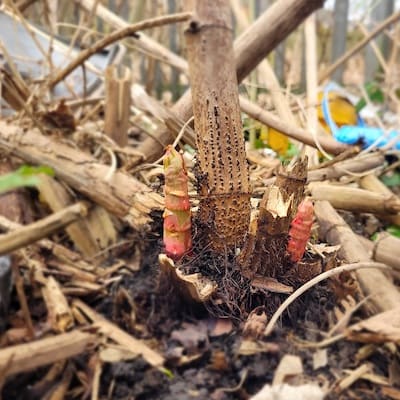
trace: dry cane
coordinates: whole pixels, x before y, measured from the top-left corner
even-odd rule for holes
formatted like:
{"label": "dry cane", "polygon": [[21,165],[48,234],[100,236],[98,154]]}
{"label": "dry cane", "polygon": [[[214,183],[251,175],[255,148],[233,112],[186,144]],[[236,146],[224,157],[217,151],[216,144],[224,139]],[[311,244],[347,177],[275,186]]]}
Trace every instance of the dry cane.
{"label": "dry cane", "polygon": [[314,209],[312,201],[307,198],[301,202],[299,206],[296,214],[291,224],[289,232],[289,240],[287,250],[290,255],[292,261],[296,262],[300,261],[304,254],[308,240],[309,240],[313,221]]}
{"label": "dry cane", "polygon": [[164,228],[163,238],[166,254],[173,259],[177,260],[190,250],[192,244],[191,231],[191,222],[190,205],[188,191],[188,178],[187,173],[182,155],[171,146],[167,146],[166,152],[164,158],[165,185],[164,190],[165,195]]}

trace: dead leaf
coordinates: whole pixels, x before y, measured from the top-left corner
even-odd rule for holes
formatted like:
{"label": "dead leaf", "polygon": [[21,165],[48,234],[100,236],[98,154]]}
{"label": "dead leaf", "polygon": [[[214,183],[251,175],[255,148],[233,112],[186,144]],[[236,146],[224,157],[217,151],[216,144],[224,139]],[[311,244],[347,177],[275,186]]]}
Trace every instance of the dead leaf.
{"label": "dead leaf", "polygon": [[205,277],[199,273],[189,274],[191,275],[185,275],[180,269],[176,267],[172,259],[171,259],[164,254],[159,254],[159,261],[161,270],[164,275],[162,279],[168,279],[171,284],[181,293],[185,299],[198,303],[202,303],[207,301],[215,291],[217,287],[216,283]]}
{"label": "dead leaf", "polygon": [[101,361],[109,363],[113,363],[118,362],[130,360],[134,359],[138,357],[138,354],[135,353],[130,351],[127,351],[127,349],[121,346],[108,346],[103,349],[100,350],[99,355]]}
{"label": "dead leaf", "polygon": [[316,384],[308,384],[297,386],[292,386],[285,384],[277,386],[271,386],[267,384],[254,396],[249,399],[252,400],[323,400],[325,394],[323,390]]}
{"label": "dead leaf", "polygon": [[215,337],[231,333],[233,328],[233,324],[231,320],[226,318],[220,318],[216,319],[215,318],[207,320],[209,336],[211,337]]}
{"label": "dead leaf", "polygon": [[237,355],[247,356],[256,354],[261,353],[275,353],[279,352],[280,348],[276,343],[266,342],[247,340],[243,340],[240,345],[237,351]]}
{"label": "dead leaf", "polygon": [[328,353],[327,349],[320,349],[316,351],[315,351],[313,355],[313,369],[315,370],[325,367],[328,363]]}
{"label": "dead leaf", "polygon": [[257,339],[262,337],[267,323],[267,315],[265,306],[259,306],[254,309],[249,315],[244,325],[243,334],[245,337],[249,337]]}
{"label": "dead leaf", "polygon": [[186,350],[189,354],[196,352],[200,349],[203,353],[209,346],[209,342],[208,338],[207,325],[201,321],[197,324],[182,323],[183,329],[179,330],[174,330],[171,334],[171,339],[178,341]]}
{"label": "dead leaf", "polygon": [[346,330],[346,337],[351,340],[369,343],[374,343],[393,342],[400,343],[400,306],[393,309],[378,314],[370,318],[353,325]]}
{"label": "dead leaf", "polygon": [[284,355],[275,371],[273,382],[273,385],[279,385],[285,382],[287,379],[297,375],[302,375],[303,371],[302,361],[301,361],[300,357],[293,355],[288,354]]}

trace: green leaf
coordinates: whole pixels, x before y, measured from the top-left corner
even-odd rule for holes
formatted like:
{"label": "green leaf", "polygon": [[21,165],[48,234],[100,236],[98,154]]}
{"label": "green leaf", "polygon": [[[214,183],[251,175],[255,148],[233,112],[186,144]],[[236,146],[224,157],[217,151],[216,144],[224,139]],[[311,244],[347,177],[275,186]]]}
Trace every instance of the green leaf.
{"label": "green leaf", "polygon": [[[384,101],[384,95],[382,90],[377,82],[372,81],[365,84],[365,86],[364,86],[370,100],[375,103],[383,103]],[[358,102],[355,107],[357,112],[359,112],[367,105],[366,100],[363,98],[358,101]]]}
{"label": "green leaf", "polygon": [[400,238],[400,226],[396,225],[391,225],[386,229],[386,233],[387,232],[392,235],[398,238]]}
{"label": "green leaf", "polygon": [[389,187],[400,186],[400,173],[398,172],[396,172],[390,175],[384,175],[380,177],[380,179],[385,185]]}
{"label": "green leaf", "polygon": [[289,145],[287,150],[284,155],[279,157],[279,158],[281,162],[285,162],[288,160],[290,161],[291,159],[299,154],[299,148],[295,145],[293,143],[289,142]]}
{"label": "green leaf", "polygon": [[42,173],[52,176],[54,176],[54,171],[50,167],[44,166],[35,167],[24,165],[17,170],[13,172],[0,176],[0,193],[22,187],[36,187],[39,183],[39,179],[38,175]]}
{"label": "green leaf", "polygon": [[160,370],[163,373],[170,379],[173,379],[174,377],[174,375],[172,371],[171,370],[164,367],[161,367]]}
{"label": "green leaf", "polygon": [[45,166],[37,166],[37,167],[26,165],[22,165],[16,172],[22,174],[20,175],[29,176],[40,174],[42,173],[50,176],[54,176],[54,171],[51,167]]}

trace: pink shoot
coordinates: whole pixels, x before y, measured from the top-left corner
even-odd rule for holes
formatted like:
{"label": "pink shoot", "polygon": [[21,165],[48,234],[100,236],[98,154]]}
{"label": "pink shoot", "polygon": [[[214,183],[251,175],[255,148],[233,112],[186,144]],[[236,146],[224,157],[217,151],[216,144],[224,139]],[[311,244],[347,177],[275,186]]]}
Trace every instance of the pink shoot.
{"label": "pink shoot", "polygon": [[308,198],[306,198],[299,204],[297,212],[291,224],[291,227],[289,231],[289,240],[287,250],[290,255],[293,262],[297,262],[300,261],[304,254],[307,243],[310,237],[311,229],[313,221],[314,209],[312,201]]}
{"label": "pink shoot", "polygon": [[189,251],[192,245],[191,230],[191,222],[190,205],[188,191],[188,178],[187,173],[182,155],[171,146],[167,146],[164,158],[165,187],[164,191],[165,195],[164,228],[163,238],[166,254],[174,260],[180,259],[185,253]]}

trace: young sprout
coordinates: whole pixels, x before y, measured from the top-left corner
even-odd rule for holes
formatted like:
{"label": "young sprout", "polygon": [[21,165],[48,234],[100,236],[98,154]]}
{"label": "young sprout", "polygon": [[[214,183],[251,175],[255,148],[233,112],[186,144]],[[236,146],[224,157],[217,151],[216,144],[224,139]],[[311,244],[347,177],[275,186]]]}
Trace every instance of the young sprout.
{"label": "young sprout", "polygon": [[307,243],[310,237],[311,229],[313,221],[314,209],[312,201],[308,198],[306,198],[299,204],[297,212],[291,224],[291,227],[289,231],[289,240],[287,250],[290,255],[293,262],[297,262],[300,261],[304,254]]}
{"label": "young sprout", "polygon": [[165,188],[164,189],[165,196],[164,225],[163,240],[166,254],[176,261],[189,251],[192,245],[191,230],[191,222],[190,205],[188,191],[188,178],[183,157],[173,146],[167,146],[164,158]]}

